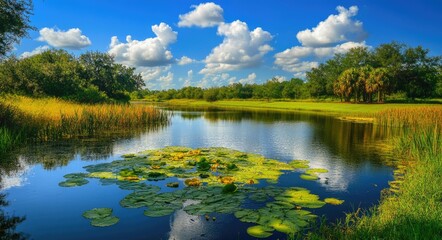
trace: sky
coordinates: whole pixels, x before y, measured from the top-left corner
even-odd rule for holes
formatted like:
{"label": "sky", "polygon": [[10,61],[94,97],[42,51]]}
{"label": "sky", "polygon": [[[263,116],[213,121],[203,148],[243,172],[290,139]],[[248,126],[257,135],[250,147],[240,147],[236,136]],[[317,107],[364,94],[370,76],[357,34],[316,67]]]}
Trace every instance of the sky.
{"label": "sky", "polygon": [[296,77],[304,79],[307,71],[339,53],[344,53],[353,47],[364,46],[373,49],[381,44],[396,41],[415,47],[419,45],[430,50],[430,55],[442,55],[442,0],[355,0],[351,1],[317,0],[227,0],[207,1],[185,0],[128,0],[124,1],[106,0],[33,0],[34,8],[30,23],[37,29],[15,46],[14,54],[21,57],[27,57],[48,49],[64,49],[77,56],[88,51],[106,52],[114,56],[116,62],[136,68],[136,72],[141,74],[148,88],[157,90],[190,86],[196,86],[205,88],[240,83],[263,83],[274,77],[282,81]]}

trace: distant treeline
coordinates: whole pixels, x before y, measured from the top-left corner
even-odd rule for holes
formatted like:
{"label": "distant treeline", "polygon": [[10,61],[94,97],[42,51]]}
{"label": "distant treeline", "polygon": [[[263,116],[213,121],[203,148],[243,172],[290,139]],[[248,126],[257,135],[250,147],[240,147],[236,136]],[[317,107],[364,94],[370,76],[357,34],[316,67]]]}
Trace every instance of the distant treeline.
{"label": "distant treeline", "polygon": [[93,52],[88,52],[76,57],[63,50],[49,50],[42,53],[34,55],[30,57],[20,59],[13,56],[6,59],[0,62],[0,93],[5,94],[14,94],[35,97],[57,97],[78,102],[93,103],[115,101],[130,101],[129,93],[141,89],[144,85],[141,75],[134,73],[135,69],[119,64],[115,63],[113,57],[105,53]]}
{"label": "distant treeline", "polygon": [[159,100],[164,100],[185,98],[190,99],[204,99],[208,101],[213,101],[225,99],[319,99],[338,98],[342,101],[369,102],[384,102],[387,96],[399,95],[411,100],[418,98],[442,98],[442,65],[440,56],[430,56],[428,50],[419,46],[414,48],[403,44],[393,42],[388,44],[383,44],[373,49],[361,47],[351,49],[346,53],[337,54],[329,60],[308,72],[305,80],[294,78],[288,81],[274,78],[262,84],[245,84],[237,83],[227,86],[204,89],[199,87],[185,87],[181,89],[172,89],[160,91],[151,91],[142,88],[144,83],[140,74],[136,74],[134,69],[115,62],[112,56],[105,53],[89,52],[76,57],[62,50],[49,50],[33,56],[21,59],[14,57],[10,57],[0,62],[0,94],[14,94],[34,97],[47,96],[56,97],[79,102],[93,103],[111,101],[127,101],[131,99],[145,98]]}
{"label": "distant treeline", "polygon": [[394,42],[387,44],[383,44],[371,50],[363,47],[354,48],[343,54],[337,54],[331,59],[306,73],[306,81],[295,78],[288,81],[281,81],[275,77],[263,84],[245,84],[237,83],[227,86],[204,89],[197,87],[185,87],[179,90],[173,89],[158,91],[142,91],[134,92],[132,98],[147,98],[163,100],[186,98],[191,99],[203,99],[210,101],[235,98],[236,99],[302,99],[339,98],[343,101],[368,102],[383,102],[385,97],[393,94],[403,96],[408,99],[442,97],[442,68],[440,56],[429,56],[429,50],[419,47],[410,47],[399,43]]}

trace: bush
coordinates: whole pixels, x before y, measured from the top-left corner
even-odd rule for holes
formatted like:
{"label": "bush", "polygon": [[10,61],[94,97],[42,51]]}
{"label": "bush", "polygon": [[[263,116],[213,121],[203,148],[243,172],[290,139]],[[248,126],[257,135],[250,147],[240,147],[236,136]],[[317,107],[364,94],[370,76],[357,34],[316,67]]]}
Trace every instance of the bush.
{"label": "bush", "polygon": [[74,95],[69,97],[68,98],[67,96],[68,100],[72,100],[76,102],[83,103],[88,103],[92,104],[99,103],[108,102],[109,100],[108,96],[103,92],[99,91],[98,87],[91,85],[86,88],[81,88],[83,89]]}

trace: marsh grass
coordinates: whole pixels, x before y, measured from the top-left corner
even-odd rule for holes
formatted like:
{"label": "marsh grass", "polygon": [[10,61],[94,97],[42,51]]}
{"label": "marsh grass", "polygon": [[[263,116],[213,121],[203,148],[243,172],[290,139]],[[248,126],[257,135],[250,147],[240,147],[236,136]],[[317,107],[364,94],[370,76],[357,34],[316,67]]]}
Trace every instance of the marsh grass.
{"label": "marsh grass", "polygon": [[53,98],[45,99],[38,99],[14,96],[5,98],[0,100],[0,134],[0,151],[5,151],[20,142],[27,141],[46,141],[79,136],[90,136],[107,132],[145,129],[152,126],[167,124],[168,120],[167,114],[151,106],[141,105],[120,105],[112,104],[90,105],[85,105],[68,102]]}
{"label": "marsh grass", "polygon": [[393,140],[396,161],[395,180],[391,187],[383,192],[380,204],[367,211],[361,212],[360,210],[347,214],[346,218],[333,225],[322,224],[317,232],[308,235],[307,239],[442,239],[442,109],[439,105],[432,107],[419,107],[407,109],[394,109],[382,111],[377,116],[378,123],[390,126],[397,126],[401,128],[402,134]]}

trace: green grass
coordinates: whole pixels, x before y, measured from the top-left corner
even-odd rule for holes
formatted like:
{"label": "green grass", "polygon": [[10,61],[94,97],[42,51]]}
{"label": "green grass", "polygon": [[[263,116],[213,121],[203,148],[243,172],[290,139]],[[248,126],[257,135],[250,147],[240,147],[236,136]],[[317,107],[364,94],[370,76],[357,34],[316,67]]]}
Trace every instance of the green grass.
{"label": "green grass", "polygon": [[411,108],[421,106],[431,106],[431,104],[373,104],[330,102],[326,102],[288,101],[275,101],[245,100],[226,100],[213,102],[209,102],[201,100],[193,100],[182,99],[178,100],[170,100],[165,103],[175,106],[198,107],[217,107],[224,108],[247,109],[256,110],[260,109],[271,110],[294,111],[304,111],[317,112],[331,114],[349,114],[355,116],[375,114],[381,111],[394,108]]}

